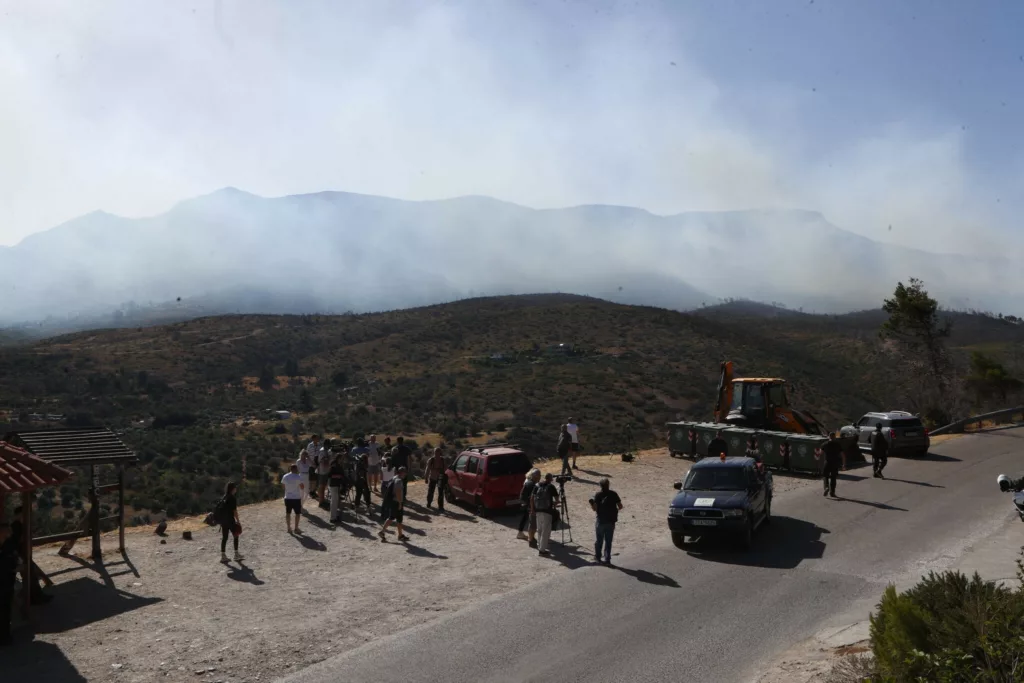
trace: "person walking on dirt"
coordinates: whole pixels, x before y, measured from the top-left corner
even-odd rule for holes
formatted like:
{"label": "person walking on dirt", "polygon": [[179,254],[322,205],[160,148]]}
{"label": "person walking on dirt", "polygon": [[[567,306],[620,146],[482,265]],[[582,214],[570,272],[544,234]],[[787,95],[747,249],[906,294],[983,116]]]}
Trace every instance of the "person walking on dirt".
{"label": "person walking on dirt", "polygon": [[602,563],[602,550],[604,564],[611,566],[611,547],[618,514],[623,507],[621,500],[617,493],[610,489],[610,482],[609,478],[602,478],[599,483],[600,489],[589,502],[591,507],[596,512],[596,525],[595,562]]}
{"label": "person walking on dirt", "polygon": [[873,476],[876,478],[884,478],[883,471],[887,463],[887,456],[889,448],[889,444],[882,430],[882,423],[876,423],[876,429],[871,438],[871,452],[873,463]]}
{"label": "person walking on dirt", "polygon": [[713,457],[724,458],[728,456],[728,445],[724,437],[724,432],[720,429],[714,438],[708,443],[708,457]]}
{"label": "person walking on dirt", "polygon": [[297,471],[302,480],[303,486],[302,495],[302,499],[305,500],[306,495],[310,494],[310,470],[313,466],[313,460],[309,453],[308,447],[306,450],[302,451],[296,463]]}
{"label": "person walking on dirt", "polygon": [[235,482],[230,481],[226,484],[223,498],[217,505],[217,520],[221,527],[222,534],[221,545],[221,562],[226,563],[230,561],[226,553],[227,542],[229,534],[233,536],[234,559],[237,563],[244,559],[239,552],[239,537],[242,530],[238,516],[237,494],[237,486]]}
{"label": "person walking on dirt", "polygon": [[553,483],[554,475],[550,472],[545,475],[544,480],[535,487],[531,498],[531,512],[535,515],[538,538],[538,554],[545,557],[551,553],[548,548],[552,529],[554,512],[558,503],[558,493]]}
{"label": "person walking on dirt", "polygon": [[370,436],[367,446],[367,460],[369,484],[373,492],[377,492],[380,486],[381,464],[381,450],[380,446],[377,442],[377,436],[374,434]]}
{"label": "person walking on dirt", "polygon": [[345,473],[340,452],[334,459],[328,472],[328,477],[330,496],[330,522],[337,525],[340,521],[340,506],[342,495],[341,493],[345,478]]}
{"label": "person walking on dirt", "polygon": [[436,490],[438,493],[438,510],[444,512],[444,493],[441,484],[444,476],[445,464],[442,449],[438,447],[433,450],[433,454],[428,459],[424,466],[424,476],[428,485],[426,506],[431,508]]}
{"label": "person walking on dirt", "polygon": [[19,553],[14,543],[10,542],[11,534],[11,526],[5,522],[0,522],[0,647],[10,645],[12,641],[11,632],[11,618],[14,595],[14,585],[19,562]]}
{"label": "person walking on dirt", "polygon": [[[528,540],[530,547],[535,547],[536,519],[531,507],[532,497],[534,490],[540,481],[541,477],[541,473],[539,469],[535,468],[528,472],[519,497],[523,507],[523,511],[518,528],[517,538],[520,540]],[[529,523],[528,536],[523,532],[527,527]]]}
{"label": "person walking on dirt", "polygon": [[291,521],[291,516],[294,511],[295,517],[294,533],[300,533],[299,526],[299,522],[301,517],[303,492],[305,484],[298,470],[298,466],[294,464],[290,468],[290,472],[285,475],[280,479],[285,491],[284,501],[285,503],[287,527],[289,534],[293,532]]}
{"label": "person walking on dirt", "polygon": [[581,446],[579,436],[579,427],[575,424],[574,419],[571,417],[567,419],[566,429],[571,438],[572,466],[573,471],[577,469],[577,465],[576,460],[581,449]]}
{"label": "person walking on dirt", "polygon": [[822,471],[824,491],[824,496],[836,498],[836,484],[840,468],[846,470],[846,456],[841,444],[836,437],[836,432],[829,432],[828,441],[822,446],[821,451],[823,459],[823,467]]}
{"label": "person walking on dirt", "polygon": [[568,430],[568,425],[563,423],[556,449],[558,454],[562,461],[562,469],[561,474],[571,476],[572,472],[569,461],[569,456],[572,446],[572,440]]}
{"label": "person walking on dirt", "polygon": [[385,501],[389,503],[388,508],[388,517],[378,535],[382,542],[386,542],[386,532],[393,521],[396,525],[397,539],[402,542],[409,541],[408,537],[404,535],[403,518],[405,499],[405,490],[403,484],[407,470],[404,466],[397,469],[395,477],[387,487],[384,495]]}
{"label": "person walking on dirt", "polygon": [[[368,480],[368,467],[369,449],[364,447],[363,452],[354,456],[353,465],[355,496],[353,507],[354,509],[358,507],[361,500],[365,500],[365,503],[368,513],[371,506],[371,495]],[[353,454],[357,449],[353,449]]]}

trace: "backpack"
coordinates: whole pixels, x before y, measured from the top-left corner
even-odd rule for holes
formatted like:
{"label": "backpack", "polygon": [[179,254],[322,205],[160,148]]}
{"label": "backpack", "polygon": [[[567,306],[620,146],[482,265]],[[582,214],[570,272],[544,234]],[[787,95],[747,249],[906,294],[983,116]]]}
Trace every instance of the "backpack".
{"label": "backpack", "polygon": [[535,511],[539,512],[550,512],[553,507],[553,486],[546,483],[537,484],[533,494]]}
{"label": "backpack", "polygon": [[391,504],[394,499],[394,485],[398,478],[394,478],[382,485],[381,493],[382,499],[382,505]]}
{"label": "backpack", "polygon": [[226,520],[226,499],[224,497],[218,501],[213,510],[212,517],[214,523],[224,525],[234,520]]}

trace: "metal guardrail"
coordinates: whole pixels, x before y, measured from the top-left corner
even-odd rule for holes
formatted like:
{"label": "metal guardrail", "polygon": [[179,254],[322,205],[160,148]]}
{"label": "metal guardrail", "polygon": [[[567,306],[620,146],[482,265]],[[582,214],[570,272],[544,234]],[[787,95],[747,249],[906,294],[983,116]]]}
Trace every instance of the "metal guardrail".
{"label": "metal guardrail", "polygon": [[1016,407],[974,416],[958,421],[931,431],[930,435],[934,436],[949,433],[962,433],[968,424],[1011,417],[1016,414],[1021,414],[1023,422],[1024,420],[1024,406]]}

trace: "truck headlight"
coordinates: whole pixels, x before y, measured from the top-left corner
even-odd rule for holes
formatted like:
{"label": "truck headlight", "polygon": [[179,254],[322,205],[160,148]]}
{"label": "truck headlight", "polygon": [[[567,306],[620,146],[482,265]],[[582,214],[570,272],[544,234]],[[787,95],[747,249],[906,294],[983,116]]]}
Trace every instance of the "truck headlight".
{"label": "truck headlight", "polygon": [[681,517],[683,514],[683,510],[679,508],[670,507],[669,512],[669,516],[676,517]]}
{"label": "truck headlight", "polygon": [[724,512],[724,516],[728,518],[736,518],[745,516],[745,511],[742,509],[725,509]]}

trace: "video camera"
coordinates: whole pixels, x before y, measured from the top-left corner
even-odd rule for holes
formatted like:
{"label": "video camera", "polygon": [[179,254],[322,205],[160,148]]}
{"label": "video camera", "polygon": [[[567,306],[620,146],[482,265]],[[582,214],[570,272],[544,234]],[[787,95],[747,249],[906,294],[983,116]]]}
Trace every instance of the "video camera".
{"label": "video camera", "polygon": [[561,485],[567,482],[572,481],[573,477],[570,475],[558,475],[554,477],[554,481]]}

